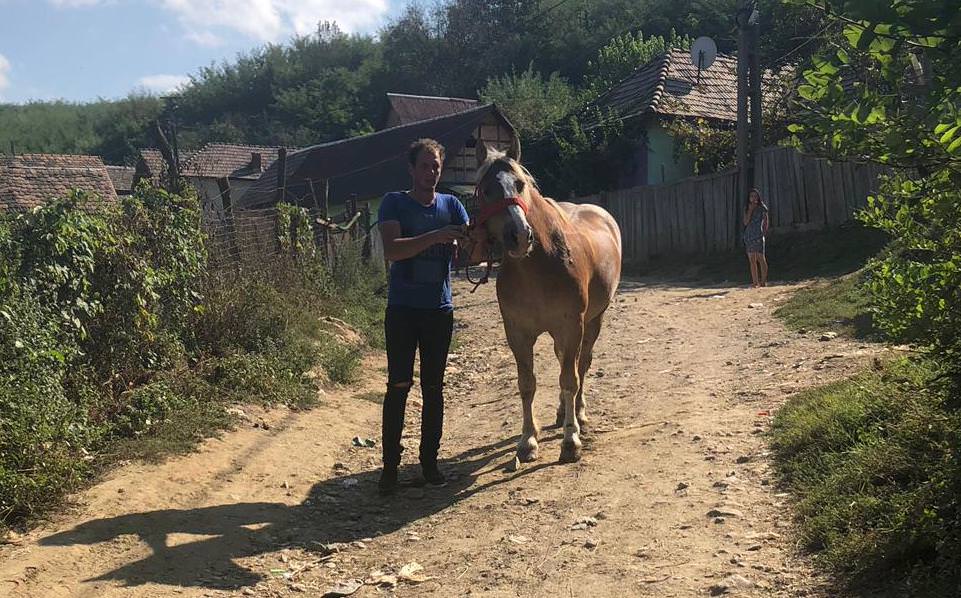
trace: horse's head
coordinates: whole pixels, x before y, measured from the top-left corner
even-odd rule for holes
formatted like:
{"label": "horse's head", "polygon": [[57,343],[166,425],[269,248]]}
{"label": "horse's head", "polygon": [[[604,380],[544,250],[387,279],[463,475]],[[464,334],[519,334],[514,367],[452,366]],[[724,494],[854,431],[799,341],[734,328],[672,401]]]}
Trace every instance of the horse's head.
{"label": "horse's head", "polygon": [[487,231],[488,236],[496,242],[502,244],[506,254],[515,258],[522,258],[529,254],[533,246],[533,231],[526,216],[532,204],[532,196],[536,183],[531,175],[518,161],[520,157],[520,145],[516,137],[507,153],[488,148],[484,142],[479,143],[476,150],[478,164],[476,198],[479,203],[480,211],[475,217],[474,225]]}

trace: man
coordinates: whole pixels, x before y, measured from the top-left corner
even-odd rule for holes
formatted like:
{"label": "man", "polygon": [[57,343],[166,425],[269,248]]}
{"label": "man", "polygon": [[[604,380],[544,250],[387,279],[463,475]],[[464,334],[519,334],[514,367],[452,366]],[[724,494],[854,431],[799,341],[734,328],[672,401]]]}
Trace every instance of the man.
{"label": "man", "polygon": [[382,444],[384,465],[379,487],[381,494],[390,494],[397,489],[406,400],[413,381],[413,367],[416,350],[420,350],[420,375],[423,400],[421,436],[419,457],[424,479],[429,485],[442,486],[447,482],[436,464],[443,427],[443,383],[453,326],[453,308],[451,292],[450,271],[454,242],[463,237],[468,218],[465,208],[456,197],[436,192],[445,156],[444,148],[433,139],[420,139],[410,146],[408,156],[412,187],[409,191],[387,193],[381,204],[378,218],[386,259],[391,262],[385,328],[388,363],[388,384],[383,406]]}

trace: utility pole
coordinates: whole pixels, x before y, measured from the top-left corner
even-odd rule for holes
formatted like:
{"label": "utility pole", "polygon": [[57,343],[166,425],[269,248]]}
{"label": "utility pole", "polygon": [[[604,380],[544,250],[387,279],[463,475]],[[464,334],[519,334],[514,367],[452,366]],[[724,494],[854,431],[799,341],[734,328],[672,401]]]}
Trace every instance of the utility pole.
{"label": "utility pole", "polygon": [[751,135],[751,148],[752,170],[749,180],[751,187],[758,187],[761,179],[761,172],[760,161],[763,142],[762,103],[762,76],[760,64],[759,26],[755,23],[750,27],[749,40],[751,45],[750,54],[750,95],[751,113],[750,117]]}
{"label": "utility pole", "polygon": [[746,197],[750,185],[748,166],[749,123],[748,118],[749,56],[748,20],[753,2],[749,0],[738,0],[736,19],[738,28],[737,95],[737,108],[736,159],[738,170],[737,205],[742,205]]}
{"label": "utility pole", "polygon": [[757,24],[758,14],[755,0],[738,0],[737,17],[738,33],[737,96],[737,155],[738,177],[738,200],[744,201],[756,178],[756,168],[763,139],[762,132],[761,75],[759,63],[759,32]]}

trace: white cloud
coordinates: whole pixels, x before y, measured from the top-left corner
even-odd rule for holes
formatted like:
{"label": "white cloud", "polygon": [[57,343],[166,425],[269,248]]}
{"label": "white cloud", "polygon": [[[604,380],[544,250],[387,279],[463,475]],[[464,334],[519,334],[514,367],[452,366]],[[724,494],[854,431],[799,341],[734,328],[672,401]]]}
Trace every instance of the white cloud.
{"label": "white cloud", "polygon": [[219,36],[209,31],[202,31],[188,30],[186,34],[187,41],[191,41],[198,45],[206,47],[218,47],[224,45],[225,41]]}
{"label": "white cloud", "polygon": [[12,68],[8,59],[0,53],[0,94],[9,86],[9,72]]}
{"label": "white cloud", "polygon": [[189,77],[182,75],[159,74],[141,77],[137,82],[137,86],[145,88],[150,91],[161,94],[171,92],[189,83]]}
{"label": "white cloud", "polygon": [[222,38],[225,30],[264,42],[277,42],[293,34],[308,34],[314,31],[319,21],[336,21],[340,28],[348,32],[369,29],[379,24],[388,12],[388,0],[253,0],[159,0],[162,6],[177,15],[189,40],[207,45]]}

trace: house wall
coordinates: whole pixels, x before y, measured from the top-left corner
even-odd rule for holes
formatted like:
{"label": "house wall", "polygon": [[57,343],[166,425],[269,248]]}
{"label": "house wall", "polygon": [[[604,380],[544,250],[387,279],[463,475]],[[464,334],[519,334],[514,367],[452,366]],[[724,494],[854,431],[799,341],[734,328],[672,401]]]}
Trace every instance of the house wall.
{"label": "house wall", "polygon": [[675,161],[674,156],[674,139],[660,123],[651,123],[647,129],[647,173],[646,182],[640,184],[656,185],[673,183],[694,175],[694,161],[689,155],[681,156],[679,160]]}
{"label": "house wall", "polygon": [[[441,180],[442,184],[457,185],[473,185],[476,181],[477,162],[475,147],[465,147],[455,156],[447,158]],[[473,133],[474,138],[486,143],[490,147],[504,151],[510,147],[513,136],[512,131],[491,114]]]}

